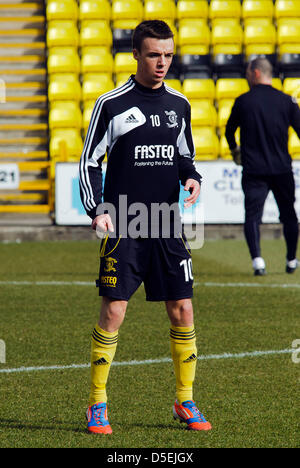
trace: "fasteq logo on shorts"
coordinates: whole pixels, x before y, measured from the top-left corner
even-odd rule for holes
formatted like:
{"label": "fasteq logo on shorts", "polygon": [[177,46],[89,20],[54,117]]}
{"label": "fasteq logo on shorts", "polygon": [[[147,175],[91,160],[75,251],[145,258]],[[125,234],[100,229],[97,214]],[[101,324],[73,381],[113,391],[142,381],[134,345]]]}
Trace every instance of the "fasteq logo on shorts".
{"label": "fasteq logo on shorts", "polygon": [[101,283],[103,286],[110,287],[116,287],[117,279],[117,277],[113,276],[108,276],[102,275],[100,278]]}

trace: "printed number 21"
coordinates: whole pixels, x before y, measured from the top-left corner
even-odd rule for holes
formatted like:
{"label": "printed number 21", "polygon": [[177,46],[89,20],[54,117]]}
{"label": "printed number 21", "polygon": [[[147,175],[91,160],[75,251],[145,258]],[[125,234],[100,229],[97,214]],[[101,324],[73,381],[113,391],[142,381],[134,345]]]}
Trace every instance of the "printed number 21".
{"label": "printed number 21", "polygon": [[191,280],[193,280],[192,267],[192,260],[191,258],[187,260],[186,259],[181,261],[179,265],[184,267],[185,281],[187,282]]}

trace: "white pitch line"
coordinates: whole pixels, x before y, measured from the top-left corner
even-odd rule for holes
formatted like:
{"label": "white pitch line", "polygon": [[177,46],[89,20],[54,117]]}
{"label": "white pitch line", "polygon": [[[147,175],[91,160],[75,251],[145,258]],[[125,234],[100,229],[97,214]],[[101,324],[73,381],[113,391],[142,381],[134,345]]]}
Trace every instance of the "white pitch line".
{"label": "white pitch line", "polygon": [[22,285],[35,286],[95,286],[95,282],[75,281],[0,281],[0,286],[3,285],[13,285],[18,286]]}
{"label": "white pitch line", "polygon": [[[203,282],[194,282],[194,286],[214,287],[247,288],[263,288],[296,289],[300,289],[300,284],[298,283],[283,284],[263,283],[241,283],[243,282],[233,283]],[[0,281],[0,285],[7,286],[5,285],[21,286],[25,285],[26,286],[82,286],[86,287],[95,286],[95,282],[83,281]]]}
{"label": "white pitch line", "polygon": [[[294,349],[284,349],[280,350],[272,350],[258,351],[235,353],[229,353],[206,355],[202,355],[198,356],[198,360],[209,360],[232,359],[239,359],[249,357],[259,357],[269,355],[289,354],[295,351]],[[26,367],[12,368],[4,369],[0,369],[0,373],[4,373],[8,374],[15,373],[20,373],[38,371],[60,370],[73,369],[80,369],[89,368],[91,364],[73,364],[69,365],[58,365],[48,366]],[[172,358],[161,358],[157,359],[152,359],[137,361],[137,360],[118,362],[113,362],[112,366],[118,367],[123,366],[130,366],[156,364],[167,363],[172,362]]]}
{"label": "white pitch line", "polygon": [[209,282],[205,282],[203,283],[197,283],[198,286],[215,287],[244,287],[249,288],[253,287],[260,288],[280,288],[284,289],[289,288],[294,288],[298,289],[300,288],[300,284],[291,283],[289,284],[275,284],[269,283],[271,284],[255,283],[221,283]]}

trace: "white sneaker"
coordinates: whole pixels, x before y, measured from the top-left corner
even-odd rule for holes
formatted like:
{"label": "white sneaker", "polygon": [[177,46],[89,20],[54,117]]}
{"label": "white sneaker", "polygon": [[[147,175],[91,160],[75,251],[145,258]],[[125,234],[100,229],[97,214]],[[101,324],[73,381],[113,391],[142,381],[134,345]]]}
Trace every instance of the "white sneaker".
{"label": "white sneaker", "polygon": [[298,268],[300,263],[297,259],[294,259],[290,261],[287,261],[286,268],[286,273],[290,273],[288,274],[294,273],[297,268]]}
{"label": "white sneaker", "polygon": [[262,276],[266,274],[265,267],[266,267],[264,259],[261,257],[257,257],[252,260],[252,264],[254,271],[254,275],[257,276]]}

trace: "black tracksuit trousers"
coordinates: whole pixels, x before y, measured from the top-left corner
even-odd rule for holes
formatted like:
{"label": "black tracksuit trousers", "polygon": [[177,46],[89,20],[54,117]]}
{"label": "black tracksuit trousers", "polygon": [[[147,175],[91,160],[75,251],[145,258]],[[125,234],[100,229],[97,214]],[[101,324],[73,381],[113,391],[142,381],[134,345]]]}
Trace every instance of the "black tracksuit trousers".
{"label": "black tracksuit trousers", "polygon": [[283,226],[283,231],[287,247],[287,260],[292,260],[296,258],[297,245],[298,241],[299,231],[298,221],[294,206],[295,200],[295,180],[292,172],[276,175],[256,175],[243,173],[242,180],[242,186],[245,197],[245,219],[244,230],[246,239],[252,259],[261,256],[260,241],[260,229],[265,201],[270,190],[272,191],[278,207],[280,215],[279,219]]}

